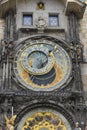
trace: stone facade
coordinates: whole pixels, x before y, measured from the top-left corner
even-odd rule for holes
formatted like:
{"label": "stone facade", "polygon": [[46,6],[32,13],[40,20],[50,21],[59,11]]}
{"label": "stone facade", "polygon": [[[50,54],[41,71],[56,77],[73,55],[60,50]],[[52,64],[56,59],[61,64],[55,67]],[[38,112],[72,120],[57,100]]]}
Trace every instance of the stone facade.
{"label": "stone facade", "polygon": [[85,93],[86,97],[86,103],[87,101],[87,7],[86,9],[82,20],[79,21],[79,28],[80,36],[80,40],[83,45],[83,49],[84,51],[83,52],[84,64],[81,65],[81,69],[83,82],[84,90],[86,94]]}
{"label": "stone facade", "polygon": [[[3,124],[3,129],[7,127],[12,127],[14,130],[13,125],[20,124],[22,125],[15,129],[17,130],[21,129],[24,121],[26,117],[27,113],[33,113],[32,109],[33,111],[36,107],[36,111],[41,109],[44,114],[44,109],[42,108],[54,109],[62,113],[66,117],[70,124],[69,130],[73,129],[76,121],[78,121],[82,129],[84,130],[86,124],[87,116],[87,57],[87,21],[86,23],[87,17],[87,9],[85,11],[85,3],[78,0],[43,0],[42,4],[45,6],[42,9],[38,8],[38,3],[42,1],[36,0],[15,0],[12,4],[12,0],[5,1],[1,0],[2,8],[0,8],[4,12],[0,13],[0,18],[1,16],[0,25],[0,73],[0,119]],[[37,44],[40,43],[45,45],[44,40],[45,42],[52,42],[54,50],[52,51],[56,51],[57,47],[53,45],[59,44],[64,49],[66,53],[70,55],[71,60],[67,59],[66,61],[72,61],[72,68],[70,63],[70,67],[72,69],[66,82],[58,88],[51,90],[47,91],[46,88],[37,90],[37,88],[34,89],[32,84],[26,84],[31,86],[29,86],[25,89],[23,85],[25,85],[23,80],[18,81],[20,77],[17,69],[24,70],[25,60],[23,62],[24,63],[21,68],[22,60],[19,60],[18,57],[23,57],[24,53],[22,53],[25,49]],[[54,16],[58,16],[59,24],[58,26],[50,26],[49,19],[50,15]],[[31,25],[24,25],[23,21],[25,14],[32,16],[33,21]],[[33,82],[33,84],[38,83],[33,81],[35,75],[36,80],[40,81],[40,77],[31,73],[27,73],[28,79],[30,75],[28,83]],[[14,121],[16,117],[15,124],[8,123],[8,119],[5,114]],[[50,48],[52,52],[51,46],[49,48],[49,54],[53,56],[53,53],[50,53]],[[26,73],[23,73],[23,78],[26,79]],[[43,66],[42,58],[39,63]],[[40,84],[39,86],[42,87],[46,85]],[[30,121],[31,125],[36,122]],[[38,121],[40,121],[41,117],[37,118]],[[14,117],[13,114],[18,114],[18,115]],[[19,71],[20,75],[22,74],[22,71]],[[65,120],[63,116],[60,118]],[[53,123],[57,123],[55,119]],[[38,129],[42,127],[38,125]],[[36,50],[31,51],[36,53]],[[50,73],[48,70],[46,74]],[[49,117],[51,120],[48,114],[46,118]],[[47,58],[50,55],[46,55]],[[79,71],[81,66],[81,72]],[[44,74],[40,75],[44,77]],[[23,122],[21,120],[23,116]],[[23,127],[27,125],[25,123]],[[47,126],[41,129],[47,128]],[[48,47],[48,43],[47,44],[46,48]],[[11,9],[11,4],[13,5]],[[78,39],[80,35],[80,40]],[[69,124],[67,124],[68,129]],[[42,53],[42,50],[39,51]],[[25,128],[22,129],[25,130]],[[46,63],[47,65],[47,60]],[[31,67],[32,69],[32,64]],[[48,80],[47,83],[48,85]],[[56,86],[51,86],[54,87]],[[85,101],[84,99],[85,96]],[[26,126],[29,127],[31,126]]]}
{"label": "stone facade", "polygon": [[[33,11],[34,22],[34,26],[36,29],[35,23],[37,19],[39,16],[43,16],[46,20],[47,25],[49,24],[48,17],[49,13],[56,13],[56,11],[59,15],[59,19],[60,27],[61,29],[65,29],[67,32],[67,19],[64,14],[64,8],[65,8],[63,4],[62,4],[56,0],[56,7],[51,6],[54,4],[51,2],[50,1],[50,5],[48,1],[45,1],[45,3],[47,2],[44,13],[43,14],[41,10],[40,12],[37,8],[37,4],[33,1],[29,1],[29,4],[28,1],[24,2],[19,0],[17,4],[17,8],[16,21],[17,29],[21,28],[22,26],[23,28],[22,21],[22,13],[28,12],[27,11],[32,13]],[[82,18],[79,22],[79,24],[80,40],[83,45],[83,48],[84,52],[83,50],[84,64],[82,66],[82,73],[84,88],[86,92],[87,90],[87,80],[86,82],[87,78],[87,9],[86,9],[84,14],[83,19]],[[4,36],[4,30],[5,24],[3,19],[1,19],[0,22],[0,40],[2,40]],[[52,34],[50,35],[57,36],[64,38],[65,40],[64,36],[65,38],[65,34],[64,33],[60,33],[56,32],[56,34],[52,32],[51,32]]]}
{"label": "stone facade", "polygon": [[4,20],[0,20],[0,40],[3,39],[4,35],[4,29],[5,25]]}
{"label": "stone facade", "polygon": [[17,28],[19,28],[23,27],[22,18],[23,13],[25,13],[29,12],[33,14],[33,28],[37,26],[35,24],[38,18],[39,17],[41,16],[42,17],[46,20],[47,26],[48,28],[49,26],[49,14],[58,14],[59,16],[59,27],[63,29],[67,30],[67,19],[65,15],[64,10],[65,8],[63,3],[60,2],[62,1],[55,0],[55,4],[54,5],[54,1],[51,0],[49,3],[49,0],[44,0],[44,7],[45,5],[44,9],[45,8],[43,12],[43,10],[39,10],[37,6],[38,1],[31,0],[29,1],[25,1],[24,3],[24,0],[20,1],[22,0],[18,0],[17,3],[17,11],[16,20]]}
{"label": "stone facade", "polygon": [[[49,35],[55,36],[59,38],[59,37],[61,38],[62,36],[62,39],[65,39],[66,35],[65,37],[65,32],[67,32],[67,16],[65,16],[65,6],[63,2],[56,0],[55,1],[55,5],[53,1],[48,2],[50,1],[48,0],[44,0],[44,12],[43,10],[39,10],[37,6],[38,1],[31,0],[29,1],[24,1],[26,2],[18,0],[17,3],[17,10],[16,19],[17,31],[18,29],[20,33],[20,30],[21,28],[24,29],[26,28],[32,30],[27,32],[29,33],[25,34],[22,31],[21,34],[19,33],[19,38],[27,36],[34,34],[36,34],[37,31],[34,31],[38,29],[37,28],[36,24],[39,17],[43,17],[41,18],[45,19],[46,25],[47,26],[45,30],[46,35],[47,34],[51,34]],[[50,27],[49,24],[49,15],[51,14],[57,14],[59,18],[59,26],[57,27]],[[33,26],[24,26],[23,23],[23,14],[24,14],[28,13],[28,11],[30,15],[31,13],[33,17]]]}

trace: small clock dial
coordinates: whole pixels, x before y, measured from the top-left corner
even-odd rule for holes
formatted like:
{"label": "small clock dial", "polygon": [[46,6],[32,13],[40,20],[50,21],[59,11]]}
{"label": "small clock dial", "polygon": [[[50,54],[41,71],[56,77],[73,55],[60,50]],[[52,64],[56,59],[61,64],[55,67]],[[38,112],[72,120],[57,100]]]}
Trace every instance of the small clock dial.
{"label": "small clock dial", "polygon": [[29,66],[37,69],[41,69],[46,66],[47,62],[48,64],[48,59],[46,55],[47,54],[45,54],[41,51],[42,52],[39,51],[31,53],[29,57],[28,58]]}
{"label": "small clock dial", "polygon": [[22,86],[23,87],[36,91],[51,91],[60,87],[64,85],[68,80],[70,76],[72,67],[71,65],[71,61],[69,56],[65,50],[60,46],[54,42],[46,40],[41,40],[37,39],[39,40],[34,40],[30,41],[27,45],[25,42],[25,46],[19,49],[17,53],[15,54],[14,65],[14,72],[18,81]]}
{"label": "small clock dial", "polygon": [[21,64],[22,66],[25,70],[26,71],[34,75],[40,75],[44,74],[48,72],[52,69],[55,62],[55,60],[54,55],[51,55],[49,51],[49,49],[44,46],[42,45],[44,44],[35,44],[33,45],[32,45],[28,48],[24,50],[21,56]]}

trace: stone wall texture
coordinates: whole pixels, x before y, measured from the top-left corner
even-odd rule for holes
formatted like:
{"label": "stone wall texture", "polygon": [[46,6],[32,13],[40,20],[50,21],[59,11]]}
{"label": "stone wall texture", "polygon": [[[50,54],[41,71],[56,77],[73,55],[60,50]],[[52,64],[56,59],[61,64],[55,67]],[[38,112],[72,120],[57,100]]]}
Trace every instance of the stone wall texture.
{"label": "stone wall texture", "polygon": [[2,38],[3,40],[4,33],[4,29],[5,23],[4,25],[4,20],[0,20],[0,42]]}
{"label": "stone wall texture", "polygon": [[79,25],[80,37],[81,42],[83,45],[84,49],[83,53],[84,59],[84,64],[81,65],[81,71],[83,83],[85,93],[86,99],[87,102],[87,6],[82,20],[79,21]]}
{"label": "stone wall texture", "polygon": [[[86,8],[83,18],[84,19],[79,20],[79,28],[80,36],[80,40],[84,47],[83,56],[84,54],[84,64],[81,64],[81,71],[82,77],[84,88],[86,94],[84,95],[87,95],[87,8]],[[4,20],[1,19],[0,22],[0,42],[3,38],[4,34],[4,29],[5,25]],[[19,17],[18,14],[22,11],[18,10],[17,15],[17,19]],[[18,26],[18,28],[21,24],[20,23],[20,18],[17,22],[19,23]],[[60,8],[59,10],[61,13],[62,14],[61,17],[62,19],[63,13]],[[61,23],[65,23],[64,22],[66,23],[65,21],[61,20],[64,21]],[[24,12],[25,10],[26,6],[25,8],[24,6]],[[86,100],[87,102],[87,98],[86,96]],[[64,26],[62,25],[61,25],[62,27]],[[32,0],[31,3],[32,5]],[[19,9],[21,9],[20,7]],[[62,8],[63,10],[63,7]],[[37,12],[38,14],[38,11]]]}

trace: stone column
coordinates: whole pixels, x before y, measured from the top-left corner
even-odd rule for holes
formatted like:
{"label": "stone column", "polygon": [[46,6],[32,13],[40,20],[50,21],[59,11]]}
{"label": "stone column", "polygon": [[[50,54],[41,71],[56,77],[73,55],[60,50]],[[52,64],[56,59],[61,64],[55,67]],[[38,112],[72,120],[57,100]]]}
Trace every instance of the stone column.
{"label": "stone column", "polygon": [[80,66],[82,62],[83,64],[83,53],[82,42],[80,41],[79,28],[79,19],[82,19],[84,12],[85,8],[85,4],[80,1],[74,0],[67,0],[66,7],[66,14],[68,15],[69,19],[69,26],[70,42],[70,46],[71,50],[70,53],[72,50],[72,54],[71,58],[72,56],[73,66],[73,75],[74,79],[73,83],[72,94],[74,96],[75,100],[75,107],[76,113],[75,111],[76,115],[75,113],[76,118],[75,120],[80,122],[80,126],[82,121],[83,122],[85,119],[84,115],[83,115],[85,107],[87,106],[85,106],[84,97],[84,93],[82,81],[81,72],[81,68]]}
{"label": "stone column", "polygon": [[5,20],[4,19],[0,19],[0,42],[4,37],[4,32],[5,24]]}
{"label": "stone column", "polygon": [[[84,48],[83,49],[83,61],[84,61],[81,65],[81,72],[83,84],[84,90],[84,95],[85,93],[84,97],[85,95],[85,102],[87,107],[87,6],[84,14],[83,19],[82,19],[79,21],[79,25],[80,39],[82,43]],[[87,121],[87,110],[86,108],[85,114],[86,116],[86,118],[85,125]],[[86,4],[87,2],[87,0],[86,0]]]}

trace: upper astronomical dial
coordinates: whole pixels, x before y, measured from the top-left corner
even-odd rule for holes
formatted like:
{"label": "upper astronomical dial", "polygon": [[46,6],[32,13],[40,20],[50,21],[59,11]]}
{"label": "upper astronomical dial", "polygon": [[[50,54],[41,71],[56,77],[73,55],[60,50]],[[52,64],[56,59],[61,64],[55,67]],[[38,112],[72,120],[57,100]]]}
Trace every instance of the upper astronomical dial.
{"label": "upper astronomical dial", "polygon": [[71,61],[69,56],[67,52],[60,46],[54,42],[51,41],[38,39],[39,40],[32,40],[28,43],[24,43],[26,44],[18,50],[15,56],[14,63],[14,72],[18,81],[22,86],[35,91],[51,91],[65,85],[68,80],[70,76],[72,67],[71,65]]}

